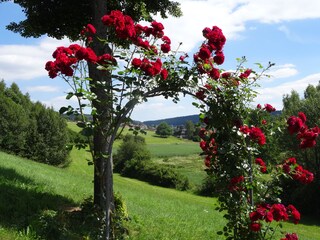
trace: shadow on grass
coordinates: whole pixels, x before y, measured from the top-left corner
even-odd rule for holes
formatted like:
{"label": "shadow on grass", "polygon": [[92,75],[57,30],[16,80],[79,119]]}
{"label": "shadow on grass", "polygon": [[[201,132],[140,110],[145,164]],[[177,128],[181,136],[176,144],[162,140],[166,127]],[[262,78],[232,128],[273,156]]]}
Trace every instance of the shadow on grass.
{"label": "shadow on grass", "polygon": [[35,181],[18,173],[13,169],[0,167],[0,225],[10,227],[14,227],[20,229],[27,227],[34,216],[44,210],[57,210],[62,206],[71,205],[75,204],[71,200],[53,193],[48,192],[45,188],[45,186],[38,185]]}
{"label": "shadow on grass", "polygon": [[301,224],[311,226],[316,226],[320,227],[320,221],[318,217],[314,216],[302,215],[301,220],[300,219],[299,224]]}
{"label": "shadow on grass", "polygon": [[154,134],[153,136],[152,134],[152,137],[164,139],[169,138],[170,135],[166,136],[168,135],[164,136],[158,135]]}

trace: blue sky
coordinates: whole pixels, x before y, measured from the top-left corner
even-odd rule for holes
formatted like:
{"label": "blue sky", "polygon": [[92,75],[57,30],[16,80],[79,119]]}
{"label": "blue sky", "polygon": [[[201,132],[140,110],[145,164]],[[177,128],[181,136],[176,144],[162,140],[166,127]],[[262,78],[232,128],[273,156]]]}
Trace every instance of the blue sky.
{"label": "blue sky", "polygon": [[[222,67],[227,70],[234,69],[236,64],[235,58],[247,56],[249,68],[256,62],[266,65],[270,61],[277,65],[268,72],[274,77],[267,79],[260,80],[259,95],[254,104],[270,103],[278,109],[282,109],[282,96],[289,93],[294,89],[303,96],[303,90],[310,84],[316,85],[320,79],[320,0],[309,0],[307,4],[304,0],[211,0],[180,0],[184,16],[178,19],[170,18],[163,21],[166,33],[175,43],[183,42],[183,50],[194,53],[202,40],[201,32],[204,27],[220,26],[227,38],[227,43],[224,49],[226,60]],[[59,41],[44,36],[38,39],[26,39],[5,29],[6,25],[13,21],[25,19],[20,7],[10,2],[0,4],[0,79],[4,79],[8,86],[15,81],[24,93],[29,92],[32,100],[42,102],[58,110],[62,106],[69,104],[65,99],[65,94],[68,90],[68,86],[60,79],[49,79],[44,68],[45,61],[51,60],[51,54],[56,47],[70,44],[67,39]],[[132,118],[140,121],[180,116],[199,113],[191,104],[192,98],[182,99],[178,105],[159,97],[138,106],[133,113]]]}

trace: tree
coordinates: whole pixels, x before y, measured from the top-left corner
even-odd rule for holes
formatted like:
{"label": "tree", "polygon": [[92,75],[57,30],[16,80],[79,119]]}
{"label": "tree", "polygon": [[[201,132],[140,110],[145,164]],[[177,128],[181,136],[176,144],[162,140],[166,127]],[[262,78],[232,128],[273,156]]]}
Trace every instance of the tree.
{"label": "tree", "polygon": [[0,146],[3,150],[40,162],[42,162],[53,165],[63,165],[67,163],[69,152],[66,146],[68,143],[67,129],[66,122],[59,114],[52,109],[46,107],[40,103],[33,103],[30,99],[28,94],[22,94],[17,84],[13,83],[10,87],[6,87],[3,81],[1,82],[0,103]]}
{"label": "tree", "polygon": [[128,134],[124,136],[123,141],[120,145],[118,150],[114,157],[114,171],[116,172],[120,172],[122,171],[124,167],[126,162],[132,160],[132,159],[145,160],[150,160],[151,158],[151,154],[149,150],[147,148],[144,138],[138,135],[134,135]]}
{"label": "tree", "polygon": [[[102,0],[90,1],[83,0],[79,1],[71,0],[66,1],[58,0],[51,1],[47,0],[36,1],[32,0],[18,0],[14,2],[21,6],[26,14],[27,19],[18,23],[11,23],[7,28],[26,37],[39,37],[44,34],[59,39],[66,36],[73,40],[81,38],[79,34],[82,28],[88,23],[94,24],[96,31],[96,36],[90,46],[93,51],[99,56],[106,54],[113,54],[110,44],[101,41],[98,39],[108,39],[108,42],[114,42],[118,41],[116,37],[108,32],[101,20],[103,16],[115,9],[121,10],[126,13],[132,15],[135,21],[144,20],[152,20],[152,14],[160,13],[162,17],[167,17],[168,14],[175,16],[180,16],[181,12],[178,3],[170,0],[164,0],[154,1],[150,0],[132,1],[106,1]],[[113,190],[112,167],[112,146],[115,136],[115,131],[126,118],[113,115],[116,110],[113,104],[114,99],[111,72],[99,71],[94,63],[89,63],[88,66],[90,79],[92,79],[89,90],[97,97],[92,102],[92,106],[95,110],[93,121],[94,128],[93,129],[93,148],[92,148],[94,168],[94,203],[102,208],[107,214],[105,238],[109,240],[110,224],[110,214],[113,208]],[[134,100],[123,109],[123,116],[126,116],[137,102]],[[120,40],[124,46],[126,41]],[[8,1],[6,0],[0,0],[2,2]]]}
{"label": "tree", "polygon": [[156,134],[164,138],[166,138],[172,135],[173,133],[172,127],[169,126],[171,125],[167,125],[169,124],[165,122],[161,122],[157,127],[156,130]]}
{"label": "tree", "polygon": [[195,129],[196,131],[194,123],[192,121],[188,120],[187,122],[186,120],[185,126],[186,130],[186,134],[187,138],[191,140],[193,139],[195,134]]}

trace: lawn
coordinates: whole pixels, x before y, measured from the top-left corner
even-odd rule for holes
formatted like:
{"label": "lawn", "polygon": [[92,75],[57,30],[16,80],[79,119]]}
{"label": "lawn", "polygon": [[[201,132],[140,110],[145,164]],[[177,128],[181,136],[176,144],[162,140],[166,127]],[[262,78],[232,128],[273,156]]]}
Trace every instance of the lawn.
{"label": "lawn", "polygon": [[[92,167],[87,166],[84,160],[80,158],[75,160],[68,168],[62,169],[37,163],[3,153],[0,153],[0,170],[2,191],[0,209],[2,213],[0,225],[0,239],[29,239],[26,237],[20,236],[16,229],[9,229],[17,225],[21,226],[21,222],[29,220],[24,218],[31,214],[28,208],[34,212],[47,208],[52,209],[58,209],[62,206],[71,205],[76,205],[84,198],[92,194]],[[127,204],[129,213],[132,220],[130,224],[132,231],[132,235],[131,239],[210,239],[214,236],[218,226],[222,225],[221,216],[214,211],[216,200],[212,198],[206,198],[175,190],[157,187],[135,180],[114,175],[115,187],[115,191],[119,191],[123,196]],[[9,225],[7,220],[8,206],[9,206],[11,213],[16,218],[10,218]],[[75,152],[72,157],[82,156]],[[10,195],[10,201],[7,199]],[[41,203],[42,200],[47,203]]]}
{"label": "lawn", "polygon": [[[89,157],[85,151],[73,150],[71,156],[72,162],[69,167],[62,169],[30,161],[0,152],[0,239],[9,240],[26,240],[34,239],[32,235],[32,229],[25,228],[31,219],[31,215],[44,209],[60,209],[66,206],[76,206],[85,198],[92,195],[92,166],[88,166],[85,159]],[[197,196],[193,194],[149,185],[143,182],[115,175],[114,177],[115,191],[120,192],[126,202],[131,220],[129,224],[131,234],[129,239],[139,239],[143,240],[152,239],[168,240],[183,239],[224,239],[215,234],[225,224],[222,214],[215,211],[216,199]],[[303,217],[301,223],[297,225],[286,223],[284,228],[289,232],[297,232],[302,240],[320,240],[320,222]],[[191,175],[194,164],[198,161],[200,173],[201,159],[193,161],[195,157],[158,158],[153,160],[163,164],[174,164],[178,170],[184,165],[186,166],[186,173]]]}

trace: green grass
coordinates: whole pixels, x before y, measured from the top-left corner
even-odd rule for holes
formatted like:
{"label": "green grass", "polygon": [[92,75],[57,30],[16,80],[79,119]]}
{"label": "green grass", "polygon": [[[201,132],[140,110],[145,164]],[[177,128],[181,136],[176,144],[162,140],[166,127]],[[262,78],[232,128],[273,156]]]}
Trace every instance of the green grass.
{"label": "green grass", "polygon": [[130,225],[133,229],[131,239],[151,239],[166,239],[170,240],[175,239],[223,239],[216,236],[216,232],[223,226],[224,222],[221,215],[215,211],[216,199],[201,197],[179,191],[157,187],[135,180],[121,177],[116,174],[115,179],[116,184],[115,189],[121,193],[126,201],[129,212],[133,220]]}
{"label": "green grass", "polygon": [[[15,239],[28,240],[33,238],[26,236],[23,232],[25,228],[16,228],[26,226],[29,220],[30,215],[45,209],[59,209],[64,206],[77,205],[83,199],[92,195],[92,174],[93,168],[88,166],[85,160],[87,152],[73,150],[71,156],[73,160],[68,168],[62,169],[30,161],[0,152],[0,239],[11,240]],[[114,175],[115,190],[121,193],[127,205],[129,214],[132,220],[129,224],[131,231],[131,239],[149,240],[154,239],[187,239],[219,239],[216,233],[224,224],[224,220],[221,214],[215,211],[216,199],[201,197],[188,193],[154,186],[135,180]],[[302,224],[296,225],[287,223],[284,224],[286,232],[297,232],[302,240],[320,240],[320,229],[318,221],[302,217]],[[190,165],[190,173],[196,161],[202,163],[200,159],[193,162],[191,157],[185,163],[182,157],[174,159],[169,158],[160,164]],[[160,158],[156,161],[164,161]]]}
{"label": "green grass", "polygon": [[205,171],[203,170],[205,169],[203,161],[203,157],[200,156],[196,154],[191,154],[193,155],[183,156],[163,157],[153,158],[152,160],[160,164],[173,167],[176,171],[187,177],[189,181],[193,187],[196,187],[202,184],[203,180],[206,176],[207,175]]}

